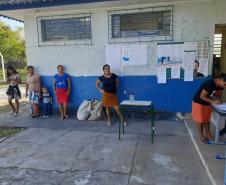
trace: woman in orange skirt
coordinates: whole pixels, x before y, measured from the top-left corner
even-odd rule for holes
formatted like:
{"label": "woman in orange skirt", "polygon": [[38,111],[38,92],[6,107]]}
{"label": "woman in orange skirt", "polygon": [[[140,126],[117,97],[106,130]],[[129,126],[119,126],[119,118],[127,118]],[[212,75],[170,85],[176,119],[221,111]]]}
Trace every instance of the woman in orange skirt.
{"label": "woman in orange skirt", "polygon": [[201,86],[194,96],[193,98],[192,107],[192,116],[193,120],[196,122],[201,142],[205,142],[208,140],[212,140],[214,139],[210,131],[210,121],[212,109],[211,104],[219,104],[221,103],[220,99],[222,94],[222,92],[226,84],[226,75],[222,74],[217,77],[213,79],[205,81]]}
{"label": "woman in orange skirt", "polygon": [[[111,118],[110,113],[110,109],[112,106],[115,110],[120,119],[121,122],[125,124],[122,114],[120,113],[117,96],[116,94],[117,88],[119,84],[119,81],[116,74],[110,72],[110,66],[106,64],[106,65],[103,66],[103,70],[104,74],[97,79],[96,83],[96,87],[101,94],[102,92],[102,99],[103,105],[106,109],[106,112],[108,121],[108,125],[111,125]],[[102,88],[100,88],[100,84],[102,84]]]}

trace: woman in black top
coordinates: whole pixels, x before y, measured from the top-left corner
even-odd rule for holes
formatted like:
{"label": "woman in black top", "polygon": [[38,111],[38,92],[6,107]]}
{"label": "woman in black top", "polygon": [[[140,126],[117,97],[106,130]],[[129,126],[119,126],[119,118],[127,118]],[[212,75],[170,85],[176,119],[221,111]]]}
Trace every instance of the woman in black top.
{"label": "woman in black top", "polygon": [[[225,74],[221,74],[220,76],[210,80],[205,81],[201,86],[194,96],[193,98],[192,107],[192,117],[193,119],[196,123],[199,133],[201,141],[205,142],[207,140],[212,140],[213,138],[210,131],[210,123],[211,113],[212,111],[211,104],[220,104],[221,102],[220,97],[221,99],[222,92],[226,84],[226,76]],[[216,99],[216,95],[218,96]]]}
{"label": "woman in black top", "polygon": [[[106,64],[106,65],[103,66],[103,70],[104,74],[97,79],[96,83],[96,87],[98,90],[102,95],[103,106],[106,108],[106,112],[108,120],[108,125],[111,125],[111,119],[110,112],[110,108],[113,107],[117,113],[117,114],[119,117],[122,124],[124,121],[121,113],[120,113],[117,96],[116,93],[119,82],[117,75],[114,75],[116,74],[110,72],[110,66]],[[102,88],[100,88],[100,84],[102,84]]]}

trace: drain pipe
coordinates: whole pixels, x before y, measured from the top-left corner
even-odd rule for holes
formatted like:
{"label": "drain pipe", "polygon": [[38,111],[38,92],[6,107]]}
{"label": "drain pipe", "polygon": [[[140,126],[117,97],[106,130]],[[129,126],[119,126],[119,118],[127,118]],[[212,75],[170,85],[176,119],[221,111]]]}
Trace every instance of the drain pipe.
{"label": "drain pipe", "polygon": [[3,76],[3,80],[6,81],[5,71],[4,60],[2,53],[0,52],[1,61],[2,65]]}

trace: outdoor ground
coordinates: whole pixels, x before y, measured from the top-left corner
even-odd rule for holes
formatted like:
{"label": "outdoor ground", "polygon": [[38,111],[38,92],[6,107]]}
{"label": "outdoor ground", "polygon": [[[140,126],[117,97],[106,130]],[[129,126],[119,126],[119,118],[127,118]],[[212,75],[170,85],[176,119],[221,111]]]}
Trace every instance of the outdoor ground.
{"label": "outdoor ground", "polygon": [[[153,144],[151,144],[149,130],[150,132],[150,126],[147,121],[129,119],[126,131],[121,140],[118,140],[117,125],[117,120],[114,120],[115,124],[108,127],[104,121],[96,122],[77,121],[74,116],[67,120],[61,121],[56,115],[49,118],[40,118],[34,119],[30,118],[28,111],[28,107],[24,106],[22,109],[19,117],[13,117],[8,113],[0,114],[0,125],[5,126],[29,128],[18,133],[14,136],[7,138],[0,142],[0,185],[12,185],[60,185],[161,185],[211,185],[212,183],[192,141],[187,129],[183,121],[169,120],[158,120],[156,126],[156,137]],[[224,161],[219,161],[215,160],[216,153],[224,154],[224,146],[204,145],[197,140],[194,124],[187,119],[188,130],[190,129],[205,161],[212,177],[212,181],[217,185],[222,185],[224,176]]]}

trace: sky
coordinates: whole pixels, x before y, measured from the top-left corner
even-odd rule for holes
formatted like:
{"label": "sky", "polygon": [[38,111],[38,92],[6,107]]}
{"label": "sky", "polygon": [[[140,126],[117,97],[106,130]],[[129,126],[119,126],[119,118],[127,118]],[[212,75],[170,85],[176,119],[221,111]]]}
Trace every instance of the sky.
{"label": "sky", "polygon": [[17,21],[10,19],[2,17],[0,17],[0,21],[4,22],[9,25],[12,30],[16,30],[17,27],[23,27],[24,25],[24,24],[18,21]]}

